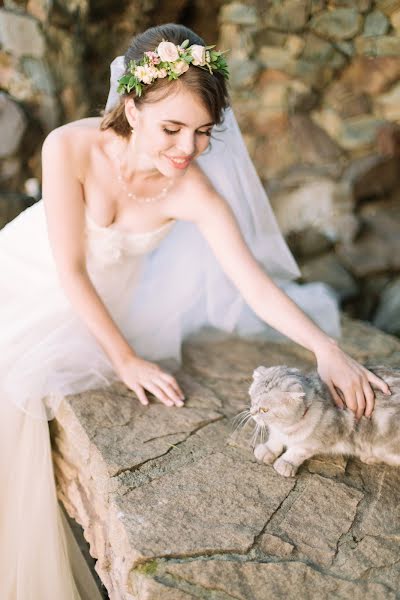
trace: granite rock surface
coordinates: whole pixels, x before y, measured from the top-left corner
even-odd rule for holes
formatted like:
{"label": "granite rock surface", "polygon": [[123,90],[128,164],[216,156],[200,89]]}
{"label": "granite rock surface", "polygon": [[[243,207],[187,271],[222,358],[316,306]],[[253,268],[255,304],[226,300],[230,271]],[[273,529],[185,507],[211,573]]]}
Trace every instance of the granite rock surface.
{"label": "granite rock surface", "polygon": [[[396,598],[400,583],[399,553],[400,549],[400,469],[381,465],[368,466],[344,457],[314,457],[302,466],[296,478],[282,479],[271,467],[256,463],[250,447],[251,427],[234,432],[233,417],[248,404],[248,388],[255,366],[285,364],[305,369],[315,368],[312,354],[293,343],[245,340],[234,337],[208,342],[204,336],[185,345],[183,366],[177,377],[188,398],[184,408],[168,408],[154,402],[147,408],[140,405],[131,391],[121,384],[65,398],[57,419],[51,425],[59,497],[70,515],[82,525],[92,555],[97,559],[96,569],[112,600],[253,600],[332,597],[353,600],[389,600]],[[343,317],[342,347],[361,362],[400,366],[400,341],[368,325]]]}

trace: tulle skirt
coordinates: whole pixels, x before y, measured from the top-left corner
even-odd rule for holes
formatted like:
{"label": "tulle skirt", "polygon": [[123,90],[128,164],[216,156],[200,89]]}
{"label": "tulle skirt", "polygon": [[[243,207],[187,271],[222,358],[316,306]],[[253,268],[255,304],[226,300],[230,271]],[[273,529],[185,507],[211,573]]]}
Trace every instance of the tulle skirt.
{"label": "tulle skirt", "polygon": [[47,420],[35,419],[19,409],[2,395],[0,405],[0,479],[1,485],[0,508],[0,599],[5,600],[100,600],[101,596],[67,522],[57,501],[48,424]]}

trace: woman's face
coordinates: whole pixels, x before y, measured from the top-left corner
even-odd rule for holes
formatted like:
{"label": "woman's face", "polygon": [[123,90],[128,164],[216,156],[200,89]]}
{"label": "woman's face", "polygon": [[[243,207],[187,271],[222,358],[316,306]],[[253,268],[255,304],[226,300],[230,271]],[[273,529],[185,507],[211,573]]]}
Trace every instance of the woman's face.
{"label": "woman's face", "polygon": [[133,136],[135,160],[136,167],[141,170],[151,170],[156,169],[167,177],[179,177],[185,173],[191,161],[202,153],[208,147],[213,123],[209,113],[201,103],[197,96],[181,87],[178,92],[171,94],[162,100],[152,103],[145,103],[137,109],[132,99],[126,102],[126,113],[130,123],[135,129]]}

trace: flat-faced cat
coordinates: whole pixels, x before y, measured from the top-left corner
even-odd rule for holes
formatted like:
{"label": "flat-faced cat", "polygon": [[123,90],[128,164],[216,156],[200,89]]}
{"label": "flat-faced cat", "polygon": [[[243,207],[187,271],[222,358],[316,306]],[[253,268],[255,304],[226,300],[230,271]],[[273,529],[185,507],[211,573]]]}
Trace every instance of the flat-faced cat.
{"label": "flat-faced cat", "polygon": [[363,416],[358,422],[350,409],[339,410],[334,403],[328,388],[315,371],[304,374],[298,369],[285,366],[266,367],[260,366],[253,372],[253,381],[249,389],[251,400],[250,414],[258,425],[268,431],[267,442],[256,446],[254,452],[257,459],[267,464],[273,464],[274,469],[283,476],[294,476],[299,466],[307,459],[316,454],[342,454],[359,457],[366,464],[385,463],[391,465],[400,465],[400,369],[381,366],[366,367],[388,383],[392,395],[387,395],[374,388],[375,398],[375,408],[370,418]]}

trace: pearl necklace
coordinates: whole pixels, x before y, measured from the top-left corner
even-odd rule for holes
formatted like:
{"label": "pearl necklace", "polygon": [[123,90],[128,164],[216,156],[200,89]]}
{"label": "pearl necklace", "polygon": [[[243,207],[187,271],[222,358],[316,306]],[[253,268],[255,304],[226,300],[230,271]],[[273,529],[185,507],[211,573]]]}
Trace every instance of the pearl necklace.
{"label": "pearl necklace", "polygon": [[121,167],[122,163],[120,154],[114,154],[117,160],[118,168],[118,175],[117,177],[122,189],[126,193],[128,198],[132,200],[132,199],[140,203],[149,203],[156,202],[160,200],[165,197],[168,192],[171,188],[174,181],[171,177],[169,181],[163,188],[160,193],[155,196],[151,196],[145,197],[136,195],[133,191],[129,190],[127,185],[122,174],[122,169]]}

